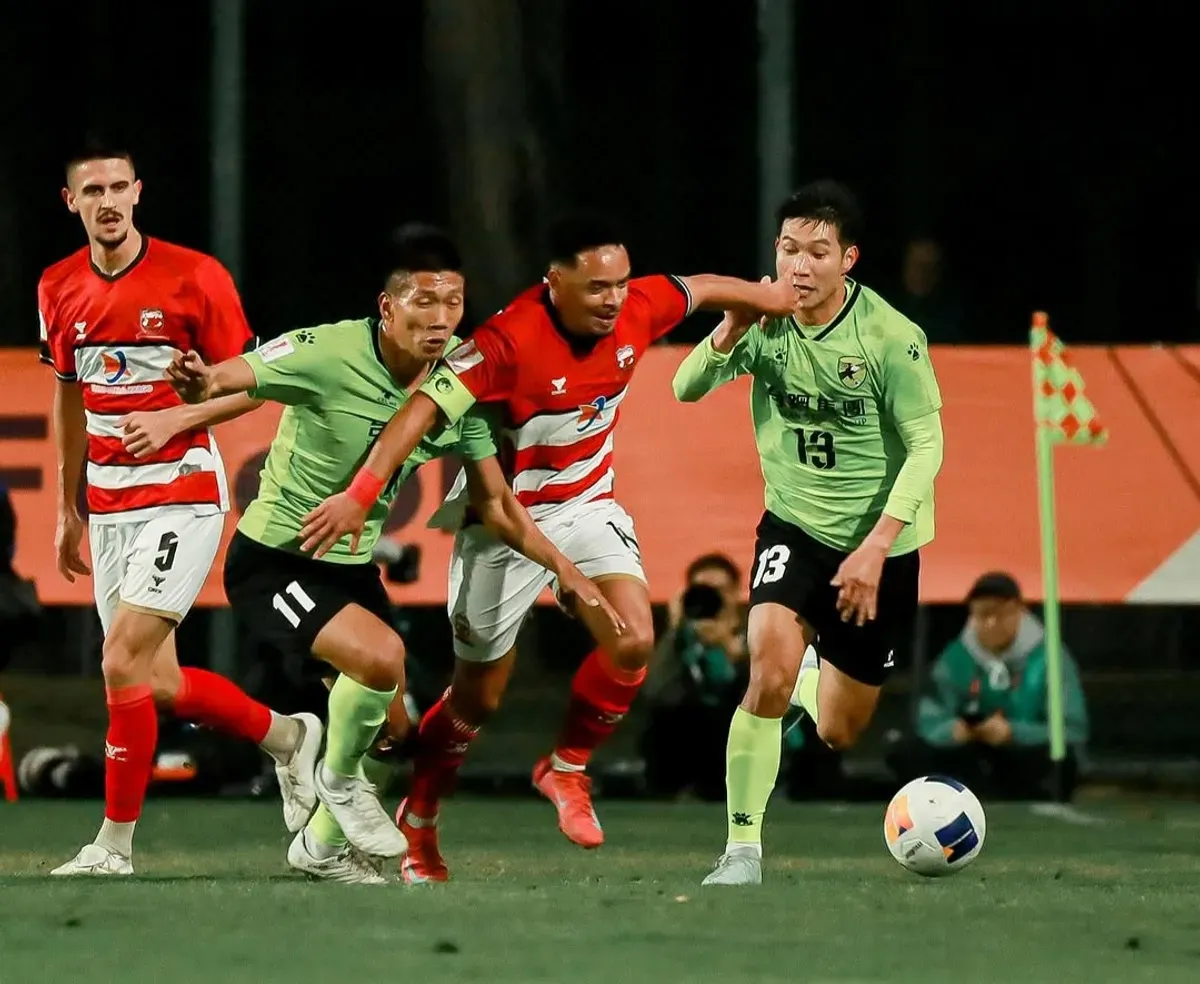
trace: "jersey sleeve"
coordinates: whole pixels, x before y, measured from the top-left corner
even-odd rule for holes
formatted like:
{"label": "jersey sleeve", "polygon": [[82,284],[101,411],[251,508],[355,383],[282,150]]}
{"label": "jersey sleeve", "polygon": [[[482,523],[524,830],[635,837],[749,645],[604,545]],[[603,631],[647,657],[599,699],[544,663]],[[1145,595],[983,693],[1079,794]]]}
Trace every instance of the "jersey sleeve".
{"label": "jersey sleeve", "polygon": [[333,370],[342,363],[342,355],[332,334],[311,329],[301,329],[281,336],[240,357],[249,364],[255,375],[255,387],[248,392],[251,397],[291,405],[315,402],[324,389],[337,385]]}
{"label": "jersey sleeve", "polygon": [[251,347],[253,335],[248,325],[237,289],[230,274],[218,261],[209,256],[195,269],[195,279],[201,295],[200,307],[195,340],[197,349],[206,362],[214,364],[241,354]]}
{"label": "jersey sleeve", "polygon": [[684,279],[668,275],[653,275],[632,280],[629,290],[641,300],[647,310],[650,329],[650,342],[655,341],[665,335],[680,323],[691,312],[692,299]]}
{"label": "jersey sleeve", "polygon": [[901,423],[939,410],[942,405],[941,395],[929,354],[925,335],[916,325],[906,324],[904,329],[888,335],[885,339],[880,357],[882,382],[880,395],[883,412],[895,423]]}
{"label": "jersey sleeve", "polygon": [[712,341],[715,330],[691,351],[678,368],[672,382],[674,394],[679,402],[694,402],[720,386],[740,376],[753,371],[761,343],[761,332],[755,324],[734,346],[730,353],[724,354],[716,351]]}
{"label": "jersey sleeve", "polygon": [[479,461],[497,455],[498,449],[496,438],[495,420],[490,412],[482,407],[476,406],[462,418],[461,436],[456,449],[462,457],[472,461]]}
{"label": "jersey sleeve", "polygon": [[418,390],[433,400],[451,423],[458,422],[476,402],[505,400],[512,395],[516,372],[515,346],[507,335],[487,322],[465,342],[446,355]]}
{"label": "jersey sleeve", "polygon": [[76,382],[77,376],[74,353],[67,340],[67,336],[57,321],[52,302],[44,282],[39,281],[37,293],[39,324],[39,360],[52,367],[57,378],[64,382]]}

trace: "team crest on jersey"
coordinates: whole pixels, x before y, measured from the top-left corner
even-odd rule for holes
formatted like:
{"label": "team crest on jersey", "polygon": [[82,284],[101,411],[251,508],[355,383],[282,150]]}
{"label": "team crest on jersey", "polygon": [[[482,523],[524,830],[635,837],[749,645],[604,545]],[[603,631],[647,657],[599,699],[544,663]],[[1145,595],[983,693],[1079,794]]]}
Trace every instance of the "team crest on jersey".
{"label": "team crest on jersey", "polygon": [[616,353],[617,364],[620,369],[625,369],[629,368],[633,365],[635,358],[635,351],[632,345],[626,345],[619,348]]}
{"label": "team crest on jersey", "polygon": [[155,335],[161,333],[164,327],[165,321],[162,309],[147,309],[141,309],[140,316],[140,325],[139,334],[146,335]]}
{"label": "team crest on jersey", "polygon": [[838,366],[838,377],[840,382],[849,389],[854,389],[861,385],[866,376],[865,360],[859,356],[844,356],[839,359]]}
{"label": "team crest on jersey", "polygon": [[579,405],[580,414],[577,420],[578,425],[577,432],[581,433],[586,430],[600,419],[607,404],[606,397],[600,396],[588,404]]}

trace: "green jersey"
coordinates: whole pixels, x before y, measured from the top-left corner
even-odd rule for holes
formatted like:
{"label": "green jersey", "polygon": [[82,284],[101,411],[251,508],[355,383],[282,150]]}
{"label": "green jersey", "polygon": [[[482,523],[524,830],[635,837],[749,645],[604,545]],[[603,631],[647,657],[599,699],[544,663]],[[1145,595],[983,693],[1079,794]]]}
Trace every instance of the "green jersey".
{"label": "green jersey", "polygon": [[[286,404],[261,474],[259,492],[238,524],[239,532],[265,545],[298,553],[304,517],[326,498],[348,487],[379,433],[410,396],[385,365],[379,345],[379,323],[372,318],[334,323],[288,333],[243,356],[254,371],[256,382],[250,396]],[[367,563],[399,486],[420,464],[452,452],[472,461],[495,455],[497,450],[489,420],[474,411],[455,423],[427,435],[388,484],[370,511],[356,552],[351,551],[348,536],[340,540],[322,559],[342,564]],[[447,352],[461,341],[452,337]]]}
{"label": "green jersey", "polygon": [[[727,356],[714,351],[710,338],[697,347],[680,366],[673,385],[679,399],[693,399],[742,374],[753,375],[751,410],[765,484],[765,508],[829,546],[847,552],[857,547],[879,519],[907,455],[898,427],[940,410],[941,398],[923,332],[868,288],[847,279],[845,303],[827,326],[800,326],[791,316],[752,327]],[[891,555],[908,553],[931,541],[934,533],[932,475],[913,516],[896,516],[907,523],[892,547]]]}

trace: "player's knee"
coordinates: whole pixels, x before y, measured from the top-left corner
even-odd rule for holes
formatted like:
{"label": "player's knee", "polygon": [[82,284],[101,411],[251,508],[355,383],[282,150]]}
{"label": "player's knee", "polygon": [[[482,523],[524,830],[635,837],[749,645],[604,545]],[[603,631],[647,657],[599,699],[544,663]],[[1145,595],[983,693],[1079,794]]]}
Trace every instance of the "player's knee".
{"label": "player's knee", "polygon": [[179,667],[173,663],[166,663],[162,660],[156,660],[151,669],[150,678],[150,685],[154,701],[158,706],[168,710],[173,707],[182,679]]}
{"label": "player's knee", "polygon": [[104,640],[101,667],[106,686],[111,689],[148,684],[151,674],[153,652],[143,652],[136,644],[135,640],[115,627]]}
{"label": "player's knee", "polygon": [[794,686],[794,672],[780,661],[769,659],[752,660],[750,675],[749,689],[766,698],[781,700],[786,704]]}
{"label": "player's knee", "polygon": [[373,690],[386,691],[397,687],[402,693],[405,685],[405,648],[399,636],[393,632],[376,638],[360,641],[352,658],[355,671],[352,675],[365,686]]}
{"label": "player's knee", "polygon": [[855,744],[865,727],[865,722],[860,722],[850,715],[822,712],[816,726],[817,735],[827,746],[836,751],[847,750]]}
{"label": "player's knee", "polygon": [[617,639],[610,656],[615,664],[625,670],[638,670],[647,666],[653,656],[655,645],[653,626],[649,621],[643,625],[640,621],[628,623],[625,629]]}

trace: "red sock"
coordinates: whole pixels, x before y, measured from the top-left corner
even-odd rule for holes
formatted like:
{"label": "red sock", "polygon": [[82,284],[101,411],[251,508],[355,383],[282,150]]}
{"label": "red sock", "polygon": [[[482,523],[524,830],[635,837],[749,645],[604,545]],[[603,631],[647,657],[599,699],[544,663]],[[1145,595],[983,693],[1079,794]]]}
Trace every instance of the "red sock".
{"label": "red sock", "polygon": [[452,791],[456,777],[470,745],[480,730],[478,726],[471,726],[454,715],[448,706],[451,690],[447,689],[443,696],[424,716],[419,727],[419,744],[414,763],[414,769],[406,809],[417,817],[426,818],[436,817],[440,799]]}
{"label": "red sock", "polygon": [[646,676],[645,667],[635,671],[620,669],[598,648],[587,657],[574,676],[569,708],[554,754],[565,764],[582,767],[586,765],[592,753],[616,728],[628,711]]}
{"label": "red sock", "polygon": [[193,720],[259,744],[265,739],[271,724],[271,712],[269,708],[250,697],[230,680],[209,671],[189,667],[181,669],[182,683],[173,701],[173,710],[177,717]]}
{"label": "red sock", "polygon": [[128,823],[136,821],[140,815],[150,778],[157,741],[157,713],[151,689],[147,684],[107,690],[109,721],[105,749],[105,817],[115,823]]}

